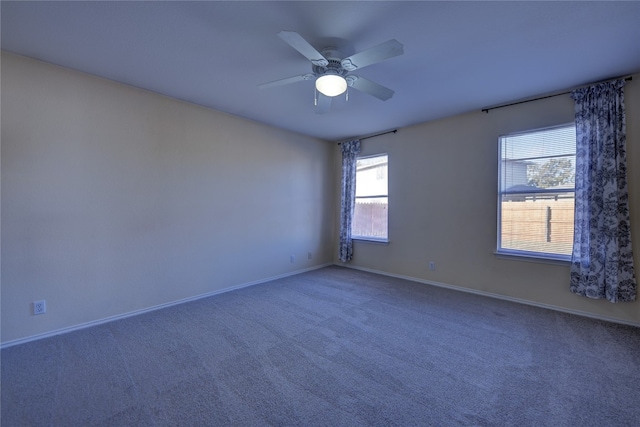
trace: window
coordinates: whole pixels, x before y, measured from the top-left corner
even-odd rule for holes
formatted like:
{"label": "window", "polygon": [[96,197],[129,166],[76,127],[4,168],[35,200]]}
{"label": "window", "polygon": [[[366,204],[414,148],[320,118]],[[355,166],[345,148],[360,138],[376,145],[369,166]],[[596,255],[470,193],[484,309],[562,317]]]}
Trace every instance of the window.
{"label": "window", "polygon": [[565,260],[570,260],[573,241],[575,187],[575,162],[576,140],[575,125],[572,124],[503,136],[499,138],[498,244],[497,252],[501,254],[526,256]]}
{"label": "window", "polygon": [[357,239],[388,242],[388,187],[387,183],[388,161],[388,156],[385,154],[369,157],[358,158],[356,166],[356,194],[354,214],[352,225],[352,238]]}

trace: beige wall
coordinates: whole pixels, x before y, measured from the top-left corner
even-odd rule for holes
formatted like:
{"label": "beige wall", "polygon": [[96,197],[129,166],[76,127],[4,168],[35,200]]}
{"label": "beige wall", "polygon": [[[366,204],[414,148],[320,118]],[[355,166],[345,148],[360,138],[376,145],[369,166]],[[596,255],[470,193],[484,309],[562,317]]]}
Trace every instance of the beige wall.
{"label": "beige wall", "polygon": [[[600,300],[592,300],[572,294],[568,289],[569,265],[557,265],[499,258],[495,256],[497,224],[497,138],[502,134],[573,122],[573,102],[568,95],[494,110],[487,114],[480,111],[401,129],[396,133],[362,141],[362,155],[389,153],[389,245],[355,241],[352,266],[485,292],[631,323],[640,324],[640,301],[614,304]],[[635,248],[636,275],[640,276],[640,75],[626,85],[628,171],[633,244]],[[435,271],[428,270],[430,260],[436,263]],[[335,175],[339,180],[339,164]],[[340,150],[335,148],[337,159]]]}
{"label": "beige wall", "polygon": [[[1,313],[3,343],[78,325],[332,262],[335,196],[333,185],[333,144],[281,130],[116,83],[3,52],[1,81],[2,133],[2,232]],[[47,314],[33,317],[30,303],[44,298],[47,302]]]}

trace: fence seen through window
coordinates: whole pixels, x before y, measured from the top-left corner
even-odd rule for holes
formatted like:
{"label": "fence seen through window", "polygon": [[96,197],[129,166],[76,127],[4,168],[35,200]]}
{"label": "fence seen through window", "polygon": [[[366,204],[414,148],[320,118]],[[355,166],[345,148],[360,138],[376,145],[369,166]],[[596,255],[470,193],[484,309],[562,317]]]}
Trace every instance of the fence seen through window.
{"label": "fence seen through window", "polygon": [[388,156],[384,154],[370,157],[365,157],[357,159],[356,174],[356,195],[354,215],[352,223],[352,237],[356,239],[383,241],[388,241]]}

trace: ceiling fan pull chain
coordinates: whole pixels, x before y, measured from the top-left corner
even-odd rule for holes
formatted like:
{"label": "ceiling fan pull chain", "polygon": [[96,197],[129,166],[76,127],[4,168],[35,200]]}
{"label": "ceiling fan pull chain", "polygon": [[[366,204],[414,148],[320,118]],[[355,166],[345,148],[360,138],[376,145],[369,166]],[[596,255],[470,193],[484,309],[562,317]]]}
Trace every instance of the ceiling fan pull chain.
{"label": "ceiling fan pull chain", "polygon": [[317,106],[317,92],[318,92],[316,88],[314,86],[314,106]]}
{"label": "ceiling fan pull chain", "polygon": [[349,98],[349,93],[348,86],[346,92],[345,90],[346,94],[346,102],[348,102]]}

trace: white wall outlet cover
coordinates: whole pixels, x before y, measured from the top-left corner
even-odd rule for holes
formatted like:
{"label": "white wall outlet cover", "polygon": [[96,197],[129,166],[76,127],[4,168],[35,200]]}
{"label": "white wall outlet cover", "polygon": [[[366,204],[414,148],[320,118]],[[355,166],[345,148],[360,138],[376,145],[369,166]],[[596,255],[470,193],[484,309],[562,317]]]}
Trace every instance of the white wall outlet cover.
{"label": "white wall outlet cover", "polygon": [[34,301],[33,304],[33,309],[34,315],[42,314],[46,313],[46,300],[42,300],[38,301]]}

